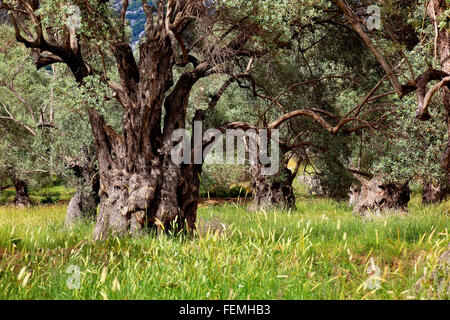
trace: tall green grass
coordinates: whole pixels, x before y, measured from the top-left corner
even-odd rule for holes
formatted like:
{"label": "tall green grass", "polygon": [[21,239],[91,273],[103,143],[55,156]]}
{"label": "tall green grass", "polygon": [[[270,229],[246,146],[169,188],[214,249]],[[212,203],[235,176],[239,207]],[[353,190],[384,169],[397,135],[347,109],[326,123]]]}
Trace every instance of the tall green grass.
{"label": "tall green grass", "polygon": [[[365,220],[353,214],[346,204],[324,199],[300,197],[295,211],[288,212],[276,211],[249,212],[244,206],[230,205],[202,207],[199,211],[199,234],[192,237],[166,235],[157,237],[149,235],[138,239],[112,238],[104,242],[91,241],[93,223],[81,223],[70,230],[63,226],[65,207],[60,205],[35,207],[21,210],[10,207],[0,207],[0,299],[411,299],[430,298],[445,299],[449,297],[427,287],[416,290],[414,285],[424,272],[435,267],[440,254],[449,244],[450,221],[449,217],[450,201],[437,205],[423,207],[416,196],[411,203],[408,214],[399,214]],[[380,271],[378,289],[366,288],[371,257]],[[67,280],[73,280],[74,273],[66,273],[71,265],[80,271],[79,289],[69,289]]]}

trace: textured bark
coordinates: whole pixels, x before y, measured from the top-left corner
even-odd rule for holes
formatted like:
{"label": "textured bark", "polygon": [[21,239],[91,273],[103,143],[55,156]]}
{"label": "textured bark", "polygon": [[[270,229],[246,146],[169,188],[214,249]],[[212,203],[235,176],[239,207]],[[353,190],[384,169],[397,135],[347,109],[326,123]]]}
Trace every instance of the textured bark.
{"label": "textured bark", "polygon": [[[89,115],[97,150],[100,180],[100,208],[94,232],[94,239],[103,239],[110,234],[127,235],[136,235],[149,228],[155,227],[159,230],[180,229],[186,227],[190,230],[195,229],[196,212],[199,196],[199,185],[201,165],[177,164],[172,161],[171,153],[176,142],[172,141],[173,130],[184,129],[186,121],[186,111],[190,91],[197,80],[204,76],[210,65],[206,63],[196,65],[193,70],[183,73],[171,91],[167,93],[173,84],[172,69],[175,63],[172,47],[162,33],[161,38],[141,45],[139,65],[135,65],[129,45],[117,45],[114,50],[122,81],[118,98],[125,108],[122,122],[123,134],[119,135],[104,123],[104,119],[93,110],[89,110]],[[193,120],[202,120],[203,112],[197,112]],[[162,107],[165,113],[162,127]]]}
{"label": "textured bark", "polygon": [[292,185],[295,175],[286,167],[281,168],[275,176],[265,176],[261,174],[261,164],[257,164],[250,167],[250,171],[253,181],[252,191],[253,197],[253,203],[251,207],[252,210],[261,209],[277,208],[288,209],[295,209],[295,196]]}
{"label": "textured bark", "polygon": [[71,225],[82,219],[94,219],[97,214],[97,209],[100,199],[98,194],[100,185],[98,171],[95,165],[95,157],[90,157],[85,152],[83,160],[76,164],[72,163],[70,166],[74,173],[77,180],[77,186],[75,195],[70,200],[66,214],[65,221],[65,225]]}
{"label": "textured bark", "polygon": [[16,193],[16,194],[13,200],[13,204],[20,207],[26,207],[31,205],[31,203],[28,192],[28,183],[25,181],[19,178],[14,174],[12,174],[11,177]]}
{"label": "textured bark", "polygon": [[447,195],[449,194],[449,187],[441,184],[436,184],[436,185],[431,182],[428,183],[423,186],[422,201],[423,204],[438,203],[444,200]]}
{"label": "textured bark", "polygon": [[196,214],[199,197],[199,176],[200,172],[199,165],[185,166],[180,166],[172,164],[166,164],[155,161],[150,173],[145,171],[131,172],[124,170],[114,169],[101,175],[100,208],[94,233],[95,239],[103,239],[110,234],[123,235],[127,234],[136,235],[148,228],[155,226],[160,230],[179,229],[186,227],[191,230],[195,229]]}
{"label": "textured bark", "polygon": [[[176,164],[172,161],[171,154],[174,143],[171,139],[172,130],[184,127],[186,106],[190,88],[195,80],[188,75],[181,79],[166,99],[164,105],[166,112],[164,131],[160,129],[160,117],[149,118],[152,112],[146,109],[150,102],[151,109],[159,110],[164,100],[164,83],[171,81],[171,72],[166,69],[164,74],[159,70],[160,75],[165,74],[168,78],[157,83],[162,91],[148,90],[151,96],[139,94],[137,102],[141,107],[128,109],[123,120],[124,132],[123,137],[117,136],[104,122],[103,117],[91,112],[90,117],[98,152],[100,175],[100,208],[94,232],[94,239],[103,239],[111,234],[120,235],[137,235],[147,229],[155,227],[160,230],[181,229],[186,228],[191,231],[195,228],[196,214],[199,197],[199,189],[201,164]],[[151,66],[160,68],[167,62],[162,61],[157,65]],[[194,120],[201,120],[201,114],[197,113]],[[158,54],[160,58],[165,59],[166,55]]]}
{"label": "textured bark", "polygon": [[353,185],[350,192],[350,201],[354,206],[355,211],[363,215],[370,215],[370,212],[378,214],[387,210],[406,210],[410,197],[410,191],[408,182],[403,184],[393,183],[387,183],[383,181],[381,177],[375,177],[369,180],[359,177],[360,185]]}

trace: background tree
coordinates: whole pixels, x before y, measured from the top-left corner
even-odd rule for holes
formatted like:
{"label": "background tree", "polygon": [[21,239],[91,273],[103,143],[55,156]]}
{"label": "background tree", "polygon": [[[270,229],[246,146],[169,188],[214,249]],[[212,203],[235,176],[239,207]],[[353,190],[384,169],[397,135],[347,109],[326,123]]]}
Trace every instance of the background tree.
{"label": "background tree", "polygon": [[[382,11],[381,17],[384,27],[379,31],[373,31],[369,33],[366,23],[361,14],[357,14],[355,10],[358,4],[350,4],[340,0],[333,1],[345,16],[346,20],[358,34],[376,58],[380,65],[384,70],[398,97],[402,98],[412,92],[416,92],[417,98],[417,110],[416,115],[418,119],[426,121],[431,118],[428,109],[431,100],[438,90],[442,88],[442,103],[448,119],[450,107],[449,90],[448,86],[449,82],[449,42],[448,22],[449,10],[447,1],[434,0],[425,2],[421,1],[410,1],[385,4],[377,1],[371,2],[363,6],[364,7],[371,3],[379,5]],[[449,172],[450,147],[447,145],[441,160],[441,166],[445,172]],[[437,59],[440,59],[440,69],[433,69],[430,64],[425,72],[426,65],[433,61],[437,67]],[[415,66],[411,61],[411,56],[423,55],[422,61],[414,60]],[[440,81],[427,91],[428,83],[435,80]],[[422,72],[416,77],[415,67],[421,66]],[[402,85],[399,79],[400,75],[407,79],[406,83]],[[392,68],[396,63],[401,68]],[[421,26],[416,21],[422,21]],[[432,33],[435,37],[429,37]],[[410,4],[421,4],[416,6]],[[428,15],[428,19],[424,14]]]}
{"label": "background tree", "polygon": [[[291,47],[275,51],[259,59],[255,64],[251,77],[236,80],[240,86],[248,88],[253,95],[264,103],[250,122],[264,126],[290,112],[295,115],[281,127],[284,144],[282,163],[286,166],[289,159],[294,155],[300,160],[310,164],[314,161],[314,166],[321,190],[327,195],[337,198],[346,198],[349,187],[354,179],[351,174],[352,164],[350,159],[360,132],[377,129],[389,111],[390,101],[383,101],[384,96],[375,96],[376,90],[385,85],[380,79],[385,75],[372,56],[362,54],[370,52],[358,36],[350,29],[346,28],[336,11],[330,10],[330,3],[325,1],[307,5],[303,4],[300,15],[290,24]],[[289,171],[263,184],[264,178],[259,178],[261,186],[261,198],[271,196],[269,184],[277,188],[281,185],[290,186],[297,170],[291,175]],[[385,108],[380,108],[378,104],[386,104]],[[291,199],[294,197],[286,196],[280,198]],[[286,201],[292,204],[296,201]]]}
{"label": "background tree", "polygon": [[2,155],[0,159],[0,171],[7,175],[15,189],[16,193],[13,203],[22,206],[26,206],[30,204],[28,189],[30,182],[34,185],[49,172],[45,167],[46,163],[52,160],[45,151],[40,153],[39,146],[43,139],[47,139],[51,134],[53,111],[45,104],[46,88],[50,81],[50,77],[46,71],[37,71],[33,65],[28,52],[23,46],[16,45],[11,28],[5,25],[0,25],[0,41],[6,45],[0,51],[0,130],[2,134],[2,141],[0,145],[0,151]]}
{"label": "background tree", "polygon": [[[77,191],[70,204],[68,211],[68,222],[78,217],[95,217],[98,203],[98,185],[95,150],[87,117],[79,112],[73,112],[75,104],[83,102],[75,100],[77,87],[63,72],[58,72],[55,66],[37,71],[28,50],[22,45],[15,41],[13,28],[6,24],[1,26],[2,34],[2,42],[8,45],[8,50],[3,52],[0,67],[2,113],[0,117],[0,124],[3,130],[2,155],[1,164],[4,172],[9,175],[16,190],[16,196],[13,203],[28,205],[30,202],[28,194],[28,183],[34,187],[42,187],[54,177],[60,177],[67,183],[76,187]],[[71,92],[72,96],[69,98],[65,92]]]}
{"label": "background tree", "polygon": [[[62,66],[58,66],[53,83],[50,88],[51,94],[48,98],[48,104],[54,106],[55,114],[55,122],[58,126],[57,135],[51,142],[50,152],[55,160],[53,170],[56,175],[69,177],[67,184],[77,189],[69,204],[65,220],[66,224],[72,224],[81,218],[96,219],[99,200],[99,176],[96,150],[85,105],[93,102],[86,99],[87,95],[83,88],[78,85]],[[102,99],[97,102],[96,107],[103,111],[108,122],[115,127],[119,127],[122,110],[115,99]]]}

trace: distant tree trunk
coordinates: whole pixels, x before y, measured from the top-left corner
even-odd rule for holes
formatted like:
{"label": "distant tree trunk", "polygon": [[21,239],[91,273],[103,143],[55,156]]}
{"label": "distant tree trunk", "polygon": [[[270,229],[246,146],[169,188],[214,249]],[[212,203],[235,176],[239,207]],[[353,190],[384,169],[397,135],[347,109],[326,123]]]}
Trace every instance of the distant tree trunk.
{"label": "distant tree trunk", "polygon": [[270,208],[293,209],[295,210],[295,196],[292,184],[298,171],[298,165],[293,172],[287,168],[288,159],[275,175],[262,175],[261,171],[262,166],[259,162],[250,166],[250,171],[253,181],[252,189],[253,197],[253,203],[250,208],[254,210]]}
{"label": "distant tree trunk", "polygon": [[97,212],[97,208],[100,201],[99,195],[100,181],[98,171],[95,165],[95,155],[91,151],[91,155],[86,149],[82,158],[78,163],[71,163],[70,167],[74,172],[75,176],[77,179],[77,186],[75,195],[71,199],[69,203],[66,215],[65,222],[66,225],[73,225],[77,220],[86,219],[95,219]]}
{"label": "distant tree trunk", "polygon": [[403,184],[395,183],[385,183],[381,177],[376,176],[370,180],[368,180],[360,176],[355,175],[361,184],[359,188],[354,185],[352,186],[350,198],[351,202],[354,206],[355,211],[363,215],[370,214],[370,212],[378,214],[386,210],[406,210],[410,197],[410,192],[409,183],[407,182]]}
{"label": "distant tree trunk", "polygon": [[440,184],[436,184],[436,185],[431,182],[429,182],[425,184],[424,183],[422,197],[422,204],[438,203],[444,200],[447,194],[448,195],[449,194],[449,190],[448,186]]}
{"label": "distant tree trunk", "polygon": [[14,186],[16,194],[13,200],[13,204],[20,207],[26,207],[31,205],[31,202],[29,197],[28,188],[28,183],[24,180],[18,177],[15,172],[11,169],[10,172],[10,178]]}

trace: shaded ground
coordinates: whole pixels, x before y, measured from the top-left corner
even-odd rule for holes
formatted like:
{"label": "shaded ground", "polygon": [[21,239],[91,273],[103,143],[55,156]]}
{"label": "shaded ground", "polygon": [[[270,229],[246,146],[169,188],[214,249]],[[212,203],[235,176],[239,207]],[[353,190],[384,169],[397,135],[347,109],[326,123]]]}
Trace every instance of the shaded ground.
{"label": "shaded ground", "polygon": [[[44,204],[68,204],[75,191],[74,189],[69,189],[62,186],[55,187],[45,188],[38,190],[30,190],[30,198],[33,204],[37,205]],[[230,197],[221,197],[219,198],[202,198],[200,201],[200,205],[221,205],[227,203],[241,204],[248,203],[252,199],[249,197],[238,197],[234,198]],[[9,188],[0,193],[0,205],[11,205],[15,194],[14,188]]]}
{"label": "shaded ground", "polygon": [[[54,186],[56,187],[43,188],[38,190],[32,189],[29,193],[31,202],[36,205],[43,204],[55,204],[57,203],[64,204],[69,202],[75,191],[74,189],[63,187],[65,186]],[[15,195],[15,191],[13,188],[9,188],[0,193],[0,205],[6,205],[11,204],[13,199]]]}
{"label": "shaded ground", "polygon": [[211,199],[206,198],[202,198],[199,203],[200,207],[207,206],[215,206],[227,204],[238,204],[240,205],[247,204],[253,200],[250,198],[209,198]]}

